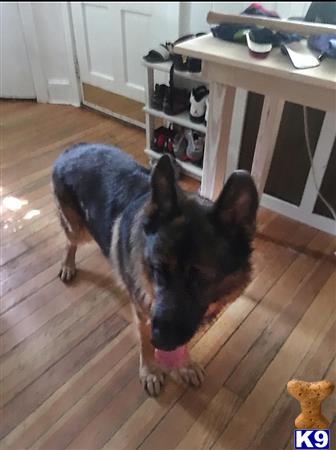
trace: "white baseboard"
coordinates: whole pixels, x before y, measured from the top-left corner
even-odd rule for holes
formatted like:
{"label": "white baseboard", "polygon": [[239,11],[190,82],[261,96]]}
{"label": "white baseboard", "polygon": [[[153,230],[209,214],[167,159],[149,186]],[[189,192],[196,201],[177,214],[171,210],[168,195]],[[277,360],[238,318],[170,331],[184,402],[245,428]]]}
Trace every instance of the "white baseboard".
{"label": "white baseboard", "polygon": [[134,119],[112,112],[108,109],[94,104],[87,101],[83,100],[83,104],[91,108],[106,114],[110,116],[121,120],[129,124],[130,124],[134,125],[143,129],[145,129],[145,123],[143,123]]}
{"label": "white baseboard", "polygon": [[58,104],[70,104],[79,107],[80,103],[78,100],[73,98],[73,88],[69,80],[65,79],[49,79],[48,83],[49,103]]}
{"label": "white baseboard", "polygon": [[36,100],[36,95],[32,96],[28,95],[21,96],[15,95],[8,95],[2,92],[0,94],[0,101],[1,99],[8,100]]}

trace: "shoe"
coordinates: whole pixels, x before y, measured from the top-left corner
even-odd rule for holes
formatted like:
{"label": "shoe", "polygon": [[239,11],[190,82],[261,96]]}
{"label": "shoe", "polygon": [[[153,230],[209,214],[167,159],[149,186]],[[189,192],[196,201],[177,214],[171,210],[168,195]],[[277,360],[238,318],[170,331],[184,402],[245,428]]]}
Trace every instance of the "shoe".
{"label": "shoe", "polygon": [[151,144],[151,149],[159,153],[169,153],[173,154],[173,140],[176,132],[172,125],[167,128],[167,127],[162,126],[154,130],[153,137]]}
{"label": "shoe", "polygon": [[172,65],[170,69],[169,82],[169,87],[166,91],[163,101],[163,110],[165,114],[170,115],[176,115],[189,109],[189,99],[190,93],[188,90],[175,87],[174,78],[174,65]]}
{"label": "shoe", "polygon": [[206,104],[205,119],[204,119],[206,126],[208,122],[208,118],[209,102],[209,98],[207,95],[206,100]]}
{"label": "shoe", "polygon": [[157,110],[162,110],[163,108],[163,102],[166,94],[168,90],[168,86],[167,86],[163,84],[159,85],[160,84],[156,84],[155,87],[153,94],[150,101],[151,105],[151,107]]}
{"label": "shoe", "polygon": [[186,155],[190,161],[195,163],[201,160],[203,157],[204,152],[205,136],[193,131],[189,129],[185,131],[184,135],[187,141]]}
{"label": "shoe", "polygon": [[[200,59],[188,57],[187,60],[187,70],[192,73],[200,73],[202,68],[202,62]],[[197,37],[199,37],[207,34],[205,33],[198,33],[194,36]]]}
{"label": "shoe", "polygon": [[177,54],[174,53],[174,47],[180,43],[191,39],[195,37],[194,34],[190,34],[182,37],[178,39],[172,44],[171,53],[171,58],[173,62],[174,70],[178,72],[183,72],[188,71],[188,63],[187,65],[188,58],[184,56]]}
{"label": "shoe", "polygon": [[185,111],[189,110],[189,91],[185,89],[176,88],[171,86],[167,91],[163,101],[163,112],[168,115],[176,115]]}
{"label": "shoe", "polygon": [[186,150],[188,143],[187,139],[185,137],[184,132],[180,132],[175,136],[174,141],[173,148],[174,146],[174,156],[181,161],[187,161],[188,159],[186,152]]}
{"label": "shoe", "polygon": [[151,144],[151,149],[159,153],[163,153],[165,148],[165,145],[167,137],[167,128],[163,126],[160,127],[154,130],[153,137]]}
{"label": "shoe", "polygon": [[203,156],[199,161],[193,163],[194,165],[202,169],[203,169],[203,158],[204,160]]}
{"label": "shoe", "polygon": [[180,38],[173,43],[171,49],[171,58],[173,62],[175,72],[184,72],[188,71],[194,73],[201,72],[201,60],[196,58],[187,57],[180,55],[174,53],[174,46],[185,41],[190,40],[195,38],[207,34],[205,33],[199,33],[193,34],[186,35]]}
{"label": "shoe", "polygon": [[164,145],[164,152],[166,153],[173,154],[174,148],[174,138],[177,133],[177,131],[175,130],[173,125],[170,125],[167,130],[166,137]]}
{"label": "shoe", "polygon": [[192,89],[190,97],[190,117],[191,121],[196,123],[200,123],[204,122],[206,111],[206,100],[209,94],[209,90],[204,86],[200,86],[200,87]]}
{"label": "shoe", "polygon": [[161,44],[157,47],[150,50],[147,55],[143,56],[144,60],[150,63],[161,63],[167,61],[171,59],[170,49],[170,45],[171,44],[167,43],[165,44]]}

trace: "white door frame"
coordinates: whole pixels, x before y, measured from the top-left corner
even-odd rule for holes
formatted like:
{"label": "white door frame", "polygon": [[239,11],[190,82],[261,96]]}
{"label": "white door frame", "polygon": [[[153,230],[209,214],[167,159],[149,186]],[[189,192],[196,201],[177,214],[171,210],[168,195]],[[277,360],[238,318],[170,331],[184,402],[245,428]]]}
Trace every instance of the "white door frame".
{"label": "white door frame", "polygon": [[36,93],[37,101],[43,103],[48,102],[49,97],[48,93],[47,82],[41,63],[41,57],[36,30],[31,2],[18,2],[18,6],[22,24],[23,32],[26,44],[27,51],[30,64]]}
{"label": "white door frame", "polygon": [[43,103],[51,102],[56,103],[71,104],[75,106],[80,106],[82,97],[81,93],[79,80],[76,74],[76,58],[71,16],[71,13],[68,2],[60,2],[66,47],[66,57],[69,69],[68,79],[66,85],[68,96],[65,100],[58,101],[51,98],[48,88],[55,80],[48,80],[43,67],[43,63],[39,43],[40,38],[36,31],[32,2],[18,2],[18,5],[23,31],[25,41],[36,93],[37,101]]}
{"label": "white door frame", "polygon": [[74,35],[73,24],[71,9],[69,2],[63,2],[61,3],[65,42],[66,42],[67,58],[69,70],[69,80],[72,86],[70,103],[75,106],[80,106],[83,98],[81,87],[80,76]]}

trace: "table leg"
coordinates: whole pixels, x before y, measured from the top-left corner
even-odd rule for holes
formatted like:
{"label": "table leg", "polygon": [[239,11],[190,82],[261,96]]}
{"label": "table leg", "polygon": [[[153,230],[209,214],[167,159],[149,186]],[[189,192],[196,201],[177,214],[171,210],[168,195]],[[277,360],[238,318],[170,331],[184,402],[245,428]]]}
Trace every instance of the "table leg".
{"label": "table leg", "polygon": [[300,208],[308,213],[312,213],[317,199],[318,191],[321,187],[324,175],[326,171],[336,137],[336,115],[335,111],[328,111],[325,115],[320,134],[313,157],[314,174],[312,168],[310,169],[301,201]]}
{"label": "table leg", "polygon": [[213,200],[218,196],[223,186],[225,177],[231,124],[235,94],[236,89],[232,87],[227,87],[213,81],[210,85],[209,104],[208,121],[204,156],[202,182],[201,185],[201,195]]}
{"label": "table leg", "polygon": [[256,184],[259,194],[262,194],[266,183],[272,159],[280,125],[283,110],[285,101],[279,98],[271,96],[265,96],[259,129],[251,172]]}

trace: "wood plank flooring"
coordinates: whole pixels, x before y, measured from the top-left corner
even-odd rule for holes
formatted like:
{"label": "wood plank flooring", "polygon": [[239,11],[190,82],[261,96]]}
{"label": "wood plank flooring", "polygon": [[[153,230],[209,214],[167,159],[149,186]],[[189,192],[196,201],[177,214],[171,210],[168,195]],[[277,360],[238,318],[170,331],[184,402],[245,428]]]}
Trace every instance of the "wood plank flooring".
{"label": "wood plank flooring", "polygon": [[[72,285],[64,285],[57,277],[64,238],[57,220],[50,188],[50,169],[54,160],[66,147],[79,142],[101,142],[117,146],[130,153],[142,164],[148,163],[144,154],[145,136],[143,131],[91,111],[66,106],[37,104],[33,102],[1,101],[0,106],[1,132],[1,190],[3,198],[13,197],[23,202],[17,211],[1,208],[1,252],[0,371],[1,393],[0,448],[13,450],[34,448],[43,450],[78,449],[180,449],[269,450],[292,449],[293,425],[299,406],[286,392],[286,383],[294,377],[309,380],[328,378],[336,382],[336,305],[335,238],[264,209],[260,211],[255,246],[253,279],[243,296],[226,309],[214,324],[193,339],[191,354],[207,367],[205,383],[200,390],[189,389],[169,382],[159,399],[147,398],[139,384],[137,344],[127,299],[118,289],[110,275],[110,269],[94,243],[79,249],[78,256],[78,276]],[[325,412],[335,432],[335,394],[325,404]],[[181,183],[185,189],[196,190],[199,183],[185,178]]]}

